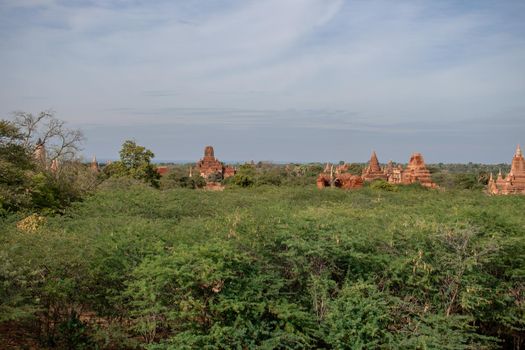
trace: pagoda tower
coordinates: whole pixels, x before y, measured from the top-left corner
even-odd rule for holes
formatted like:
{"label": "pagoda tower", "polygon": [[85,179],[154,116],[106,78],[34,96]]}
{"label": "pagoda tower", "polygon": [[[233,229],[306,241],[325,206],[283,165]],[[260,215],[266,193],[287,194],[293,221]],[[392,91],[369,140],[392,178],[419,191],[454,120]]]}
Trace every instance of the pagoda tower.
{"label": "pagoda tower", "polygon": [[99,165],[97,161],[96,156],[94,155],[90,164],[90,169],[93,171],[98,173],[100,170]]}
{"label": "pagoda tower", "polygon": [[436,189],[437,185],[431,181],[431,175],[425,164],[423,157],[421,153],[413,153],[410,159],[406,169],[402,172],[402,184],[410,184],[414,183],[419,182],[422,186]]}
{"label": "pagoda tower", "polygon": [[373,151],[369,162],[367,167],[363,170],[362,177],[364,181],[374,181],[372,180],[380,179],[387,180],[388,178],[387,174],[381,168],[375,151]]}
{"label": "pagoda tower", "polygon": [[46,151],[44,142],[39,138],[35,146],[34,153],[33,151],[33,156],[36,162],[40,165],[44,167],[46,167],[47,166],[46,161],[47,163],[46,156]]}
{"label": "pagoda tower", "polygon": [[511,194],[525,194],[525,161],[520,145],[518,145],[511,163],[511,169],[505,178],[502,176],[501,169],[495,182],[492,177],[489,179],[488,188],[488,192],[491,194],[500,194],[504,195]]}

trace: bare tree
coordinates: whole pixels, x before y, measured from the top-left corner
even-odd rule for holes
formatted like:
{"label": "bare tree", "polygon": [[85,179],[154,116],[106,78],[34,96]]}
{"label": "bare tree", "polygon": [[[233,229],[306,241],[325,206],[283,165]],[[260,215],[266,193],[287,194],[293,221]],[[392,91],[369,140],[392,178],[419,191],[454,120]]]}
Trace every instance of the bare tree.
{"label": "bare tree", "polygon": [[20,129],[24,146],[29,149],[33,149],[39,139],[45,147],[47,152],[47,156],[50,161],[57,159],[64,160],[69,160],[74,159],[77,154],[81,149],[80,144],[84,141],[84,137],[81,131],[77,129],[70,129],[66,127],[65,122],[55,117],[55,112],[51,110],[47,110],[41,112],[37,115],[20,111],[14,112],[14,123]]}

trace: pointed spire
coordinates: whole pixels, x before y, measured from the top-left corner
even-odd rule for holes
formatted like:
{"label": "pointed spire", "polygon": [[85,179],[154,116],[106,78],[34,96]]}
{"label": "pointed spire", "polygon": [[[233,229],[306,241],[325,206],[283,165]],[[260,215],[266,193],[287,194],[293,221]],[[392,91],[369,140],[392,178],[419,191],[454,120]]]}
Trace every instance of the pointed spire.
{"label": "pointed spire", "polygon": [[54,173],[56,173],[58,171],[59,167],[59,163],[58,159],[53,159],[51,163],[50,170]]}
{"label": "pointed spire", "polygon": [[94,154],[90,165],[90,169],[96,172],[100,171],[99,170],[99,166],[95,155]]}
{"label": "pointed spire", "polygon": [[47,168],[46,153],[45,145],[41,139],[39,138],[35,146],[35,148],[33,154],[34,159],[36,160],[39,165],[44,167]]}
{"label": "pointed spire", "polygon": [[375,150],[372,153],[369,163],[369,164],[368,168],[370,172],[380,172],[381,170],[378,160]]}
{"label": "pointed spire", "polygon": [[517,148],[515,153],[515,157],[520,157],[522,156],[522,152],[519,144],[518,143]]}
{"label": "pointed spire", "polygon": [[497,175],[497,180],[498,182],[503,180],[501,169],[499,169],[498,176]]}

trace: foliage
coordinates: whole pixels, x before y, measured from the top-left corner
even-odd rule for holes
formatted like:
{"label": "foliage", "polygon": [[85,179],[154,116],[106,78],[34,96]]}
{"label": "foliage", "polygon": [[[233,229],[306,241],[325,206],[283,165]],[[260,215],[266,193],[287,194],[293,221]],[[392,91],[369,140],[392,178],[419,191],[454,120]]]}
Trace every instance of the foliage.
{"label": "foliage", "polygon": [[[81,139],[81,133],[64,128],[64,123],[50,114],[42,113],[37,117],[19,112],[15,122],[0,120],[0,215],[5,215],[9,212],[22,211],[48,211],[59,212],[72,202],[80,200],[94,189],[98,182],[96,176],[82,163],[75,159],[75,152],[79,147],[78,143]],[[31,142],[37,135],[41,135],[46,142],[50,142],[54,139],[59,139],[62,143],[51,148],[48,159],[41,163],[34,160],[32,154],[34,146]],[[53,170],[50,166],[49,159],[55,159],[60,165]],[[41,125],[48,119],[48,124]]]}
{"label": "foliage", "polygon": [[120,153],[120,161],[114,162],[104,167],[104,172],[107,177],[129,177],[135,179],[141,180],[150,184],[158,189],[160,176],[157,172],[156,167],[151,162],[152,158],[154,158],[154,153],[142,146],[137,145],[135,141],[127,140],[123,143]]}
{"label": "foliage", "polygon": [[82,132],[77,129],[70,129],[66,127],[66,122],[57,118],[54,111],[50,110],[40,112],[36,115],[21,111],[14,112],[14,124],[18,130],[24,147],[32,152],[36,144],[40,142],[45,145],[47,153],[47,158],[51,161],[57,159],[63,161],[70,161],[76,159],[80,150],[80,146],[84,139]]}
{"label": "foliage", "polygon": [[256,171],[254,166],[250,164],[244,164],[239,167],[237,172],[229,182],[237,186],[242,187],[250,187],[254,185],[255,181]]}
{"label": "foliage", "polygon": [[384,180],[381,179],[373,181],[370,185],[370,188],[378,190],[381,190],[393,192],[397,191],[399,187]]}
{"label": "foliage", "polygon": [[394,192],[367,187],[353,191],[279,186],[236,188],[221,192],[195,191],[185,188],[156,190],[140,181],[102,187],[98,193],[74,204],[61,216],[49,216],[35,234],[16,229],[20,216],[6,216],[0,223],[0,322],[15,324],[28,340],[32,338],[56,348],[77,348],[218,349],[482,349],[523,347],[525,340],[525,197],[489,197],[478,191],[431,191],[407,185]]}
{"label": "foliage", "polygon": [[30,197],[26,190],[29,186],[31,181],[30,172],[34,168],[28,150],[23,147],[22,142],[22,137],[17,127],[13,124],[4,120],[0,120],[0,214],[4,211],[13,211],[30,205]]}
{"label": "foliage", "polygon": [[195,189],[202,188],[206,185],[206,180],[196,173],[191,177],[183,171],[176,171],[180,169],[171,169],[169,173],[160,179],[160,188],[164,190],[166,189],[183,188]]}

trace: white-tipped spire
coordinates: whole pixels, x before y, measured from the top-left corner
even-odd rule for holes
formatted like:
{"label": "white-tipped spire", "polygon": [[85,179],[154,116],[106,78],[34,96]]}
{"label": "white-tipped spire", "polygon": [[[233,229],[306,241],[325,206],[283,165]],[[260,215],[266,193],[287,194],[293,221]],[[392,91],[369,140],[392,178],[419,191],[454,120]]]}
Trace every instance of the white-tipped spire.
{"label": "white-tipped spire", "polygon": [[516,157],[520,157],[522,156],[522,152],[519,144],[518,143],[515,155]]}

